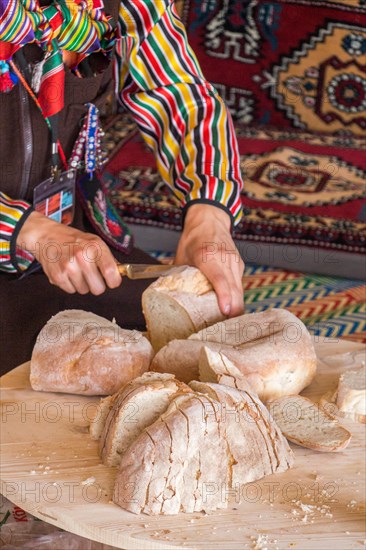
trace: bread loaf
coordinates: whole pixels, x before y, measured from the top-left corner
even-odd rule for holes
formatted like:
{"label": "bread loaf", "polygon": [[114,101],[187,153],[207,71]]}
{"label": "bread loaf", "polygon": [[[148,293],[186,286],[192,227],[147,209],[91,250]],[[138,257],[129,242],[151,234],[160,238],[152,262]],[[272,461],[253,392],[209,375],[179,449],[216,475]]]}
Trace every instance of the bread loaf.
{"label": "bread loaf", "polygon": [[113,399],[113,404],[106,419],[100,440],[100,455],[105,465],[116,466],[120,463],[121,457],[130,445],[146,427],[152,424],[168,407],[170,401],[177,393],[193,393],[189,387],[175,379],[173,375],[148,372],[123,387]]}
{"label": "bread loaf", "polygon": [[[168,408],[156,421],[142,432],[122,456],[115,484],[113,501],[125,509],[135,513],[156,514],[174,514],[181,512],[209,511],[226,507],[228,492],[244,483],[258,479],[268,474],[283,471],[292,465],[292,452],[274,424],[265,420],[263,406],[243,392],[213,384],[192,383],[192,388],[197,391],[193,394],[180,395],[172,400]],[[223,418],[224,411],[234,408],[238,414]]]}
{"label": "bread loaf", "polygon": [[52,317],[41,331],[32,353],[30,371],[30,382],[34,390],[59,392],[89,395],[109,395],[115,393],[124,384],[148,370],[153,356],[153,350],[150,343],[140,332],[121,329],[118,325],[92,313],[79,310],[66,310]]}
{"label": "bread loaf", "polygon": [[172,373],[185,382],[199,378],[199,359],[201,350],[204,346],[227,357],[238,370],[244,375],[246,380],[254,389],[262,401],[273,399],[286,395],[298,393],[311,383],[316,373],[316,355],[310,335],[305,326],[296,316],[285,310],[272,309],[268,312],[245,315],[224,321],[191,335],[186,343],[180,340],[173,341],[157,353],[151,365],[151,370]]}
{"label": "bread loaf", "polygon": [[338,387],[336,403],[340,413],[352,417],[356,420],[363,422],[366,422],[366,366],[364,365],[356,369],[349,370],[340,376]]}
{"label": "bread loaf", "polygon": [[328,452],[333,452],[340,451],[346,448],[349,443],[352,435],[333,418],[321,408],[310,400],[302,396],[295,395],[281,398],[268,403],[268,407],[271,414],[284,435],[289,440],[303,447],[319,451]]}
{"label": "bread loaf", "polygon": [[142,295],[142,306],[150,340],[156,353],[172,339],[186,339],[190,335],[225,318],[219,307],[216,294],[206,277],[196,268],[188,266],[174,275],[161,277],[147,288]]}

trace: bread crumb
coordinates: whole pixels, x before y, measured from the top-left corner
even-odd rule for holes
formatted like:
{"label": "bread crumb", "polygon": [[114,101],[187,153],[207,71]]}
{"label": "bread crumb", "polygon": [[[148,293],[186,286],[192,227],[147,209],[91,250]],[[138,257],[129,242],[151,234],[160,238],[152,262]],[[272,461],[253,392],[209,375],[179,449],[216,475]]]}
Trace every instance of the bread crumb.
{"label": "bread crumb", "polygon": [[36,471],[35,470],[31,470],[30,473],[31,475],[35,475],[36,473]]}
{"label": "bread crumb", "polygon": [[87,485],[95,483],[96,479],[93,475],[92,477],[90,477],[86,479],[81,482],[82,485]]}

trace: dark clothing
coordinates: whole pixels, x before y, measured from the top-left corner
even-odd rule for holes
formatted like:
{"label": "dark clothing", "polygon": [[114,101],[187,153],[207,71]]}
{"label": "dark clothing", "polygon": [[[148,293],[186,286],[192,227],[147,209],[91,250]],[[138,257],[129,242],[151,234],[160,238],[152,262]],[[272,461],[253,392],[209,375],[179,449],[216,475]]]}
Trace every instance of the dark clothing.
{"label": "dark clothing", "polygon": [[[145,330],[145,322],[142,314],[141,303],[141,297],[143,290],[152,282],[147,280],[143,281],[132,281],[124,278],[122,284],[118,289],[108,290],[101,296],[68,294],[57,287],[50,284],[46,276],[42,273],[35,273],[20,280],[12,274],[0,273],[0,317],[1,321],[0,336],[0,371],[1,375],[30,359],[32,350],[38,333],[51,316],[65,309],[81,309],[95,313],[111,320],[115,318],[119,326],[128,329]],[[143,263],[159,263],[142,251],[135,248],[129,256],[114,250],[113,254],[120,262]],[[92,231],[79,208],[74,225],[83,231]]]}
{"label": "dark clothing", "polygon": [[[90,311],[110,319],[115,317],[118,324],[124,328],[144,330],[145,325],[141,309],[141,293],[150,282],[146,281],[136,282],[125,279],[119,289],[109,290],[99,297],[88,295],[69,295],[49,283],[47,277],[41,272],[22,279],[17,278],[12,274],[0,273],[0,305],[1,319],[0,342],[0,372],[3,374],[30,358],[32,349],[38,332],[51,316],[64,309],[82,309]],[[7,94],[0,94],[0,118],[1,122],[0,143],[0,156],[2,160],[1,191],[12,197],[32,202],[34,187],[50,175],[51,145],[49,129],[33,101],[20,84]],[[68,158],[80,129],[80,122],[87,109],[85,103],[92,102],[101,107],[112,87],[112,69],[111,64],[105,71],[95,77],[79,79],[69,71],[66,72],[65,107],[60,116],[59,125],[60,141]],[[153,259],[136,248],[128,257],[114,250],[113,253],[120,262],[147,263],[156,263]],[[92,231],[81,211],[79,206],[73,225],[81,230]],[[105,0],[106,9],[117,21],[119,0]],[[28,61],[37,53],[34,46],[24,46],[24,55]]]}

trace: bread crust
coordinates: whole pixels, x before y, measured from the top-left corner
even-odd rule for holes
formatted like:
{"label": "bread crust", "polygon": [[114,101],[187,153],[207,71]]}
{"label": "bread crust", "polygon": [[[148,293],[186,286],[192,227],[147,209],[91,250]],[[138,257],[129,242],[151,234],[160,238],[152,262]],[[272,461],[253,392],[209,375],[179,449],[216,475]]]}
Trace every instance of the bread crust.
{"label": "bread crust", "polygon": [[364,365],[358,368],[350,370],[341,375],[339,379],[336,403],[340,413],[347,415],[353,416],[364,424],[366,420],[366,366]]}
{"label": "bread crust", "polygon": [[65,310],[52,317],[39,334],[31,356],[30,379],[32,389],[39,391],[49,391],[87,395],[109,395],[115,393],[123,385],[148,370],[153,356],[153,349],[149,342],[140,332],[121,329],[118,325],[90,312],[79,310]]}

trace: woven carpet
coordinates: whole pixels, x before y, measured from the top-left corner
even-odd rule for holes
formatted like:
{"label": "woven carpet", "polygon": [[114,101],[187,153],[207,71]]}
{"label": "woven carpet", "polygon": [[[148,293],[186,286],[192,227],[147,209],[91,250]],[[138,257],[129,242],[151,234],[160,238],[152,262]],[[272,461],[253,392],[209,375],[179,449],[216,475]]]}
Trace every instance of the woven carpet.
{"label": "woven carpet", "polygon": [[[309,248],[343,258],[344,253],[360,258],[366,251],[365,205],[366,147],[366,8],[364,0],[338,0],[328,1],[306,0],[184,0],[180,3],[189,40],[206,77],[216,88],[226,103],[234,120],[239,143],[242,171],[245,183],[242,199],[245,215],[235,234],[236,240]],[[126,220],[131,223],[180,230],[179,204],[162,182],[156,171],[154,159],[132,127],[124,145],[107,166],[107,178],[112,200]]]}
{"label": "woven carpet", "polygon": [[[244,291],[246,313],[258,312],[275,307],[288,309],[304,322],[312,334],[320,337],[339,338],[366,343],[366,285],[354,280],[305,274],[273,269],[269,267],[246,265]],[[157,251],[152,254],[164,263],[170,263],[174,260],[171,255]]]}
{"label": "woven carpet", "polygon": [[251,125],[271,126],[283,129],[299,128],[305,131],[354,136],[364,134],[366,127],[366,6],[364,0],[198,0],[184,0],[183,17],[191,45],[199,60],[206,78],[214,84],[230,107],[234,118]]}

